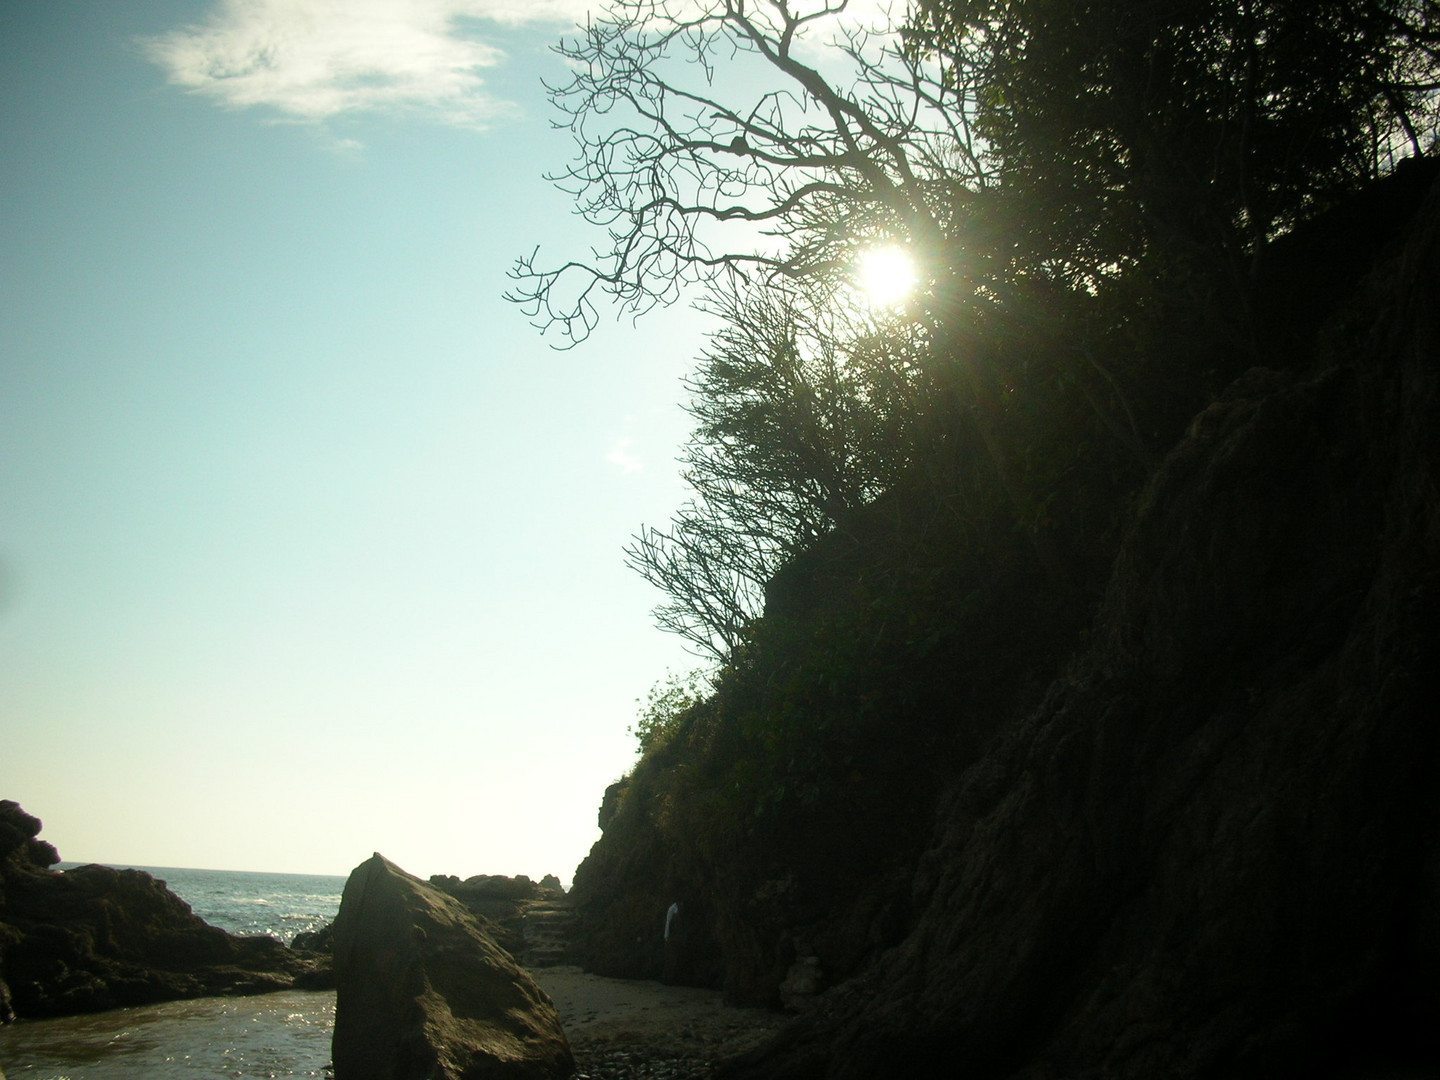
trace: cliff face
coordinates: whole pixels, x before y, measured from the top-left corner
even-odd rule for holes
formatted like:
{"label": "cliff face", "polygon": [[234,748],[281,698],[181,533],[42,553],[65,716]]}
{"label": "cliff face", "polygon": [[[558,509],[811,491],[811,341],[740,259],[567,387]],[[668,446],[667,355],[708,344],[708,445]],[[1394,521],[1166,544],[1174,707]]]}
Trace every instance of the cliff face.
{"label": "cliff face", "polygon": [[888,500],[865,530],[836,537],[772,599],[752,661],[729,674],[716,696],[689,711],[627,778],[607,791],[601,811],[602,837],[576,872],[572,901],[577,911],[576,956],[598,974],[721,987],[739,1004],[779,1005],[791,969],[817,969],[821,982],[830,984],[859,971],[902,937],[912,919],[912,870],[926,843],[940,793],[993,736],[1000,718],[1044,692],[1045,679],[1080,628],[1032,567],[1022,538],[998,537],[984,562],[946,565],[949,552],[959,543],[942,520],[925,532],[925,550],[914,540],[928,508],[918,496]]}
{"label": "cliff face", "polygon": [[1089,644],[1036,708],[1012,724],[955,788],[915,878],[913,931],[861,980],[841,988],[765,1056],[734,1075],[774,1077],[916,1076],[943,1065],[975,1077],[1299,1077],[1434,1074],[1440,1057],[1440,786],[1435,709],[1440,679],[1440,499],[1436,386],[1440,371],[1440,198],[1432,196],[1401,256],[1375,277],[1346,324],[1331,331],[1329,363],[1309,379],[1254,371],[1202,414],[1150,484],[1121,551]]}
{"label": "cliff face", "polygon": [[[836,985],[771,1049],[732,1072],[742,1077],[884,1077],[960,1071],[972,1077],[1358,1076],[1379,1065],[1440,1069],[1440,770],[1433,713],[1440,677],[1440,427],[1440,193],[1433,193],[1404,242],[1352,295],[1347,314],[1318,337],[1286,327],[1278,370],[1252,369],[1199,416],[1138,497],[1089,631],[1038,645],[1023,633],[956,636],[985,653],[971,662],[960,645],[916,678],[943,689],[917,698],[929,721],[896,733],[927,796],[891,804],[868,785],[903,775],[853,769],[853,789],[821,791],[834,815],[749,816],[747,826],[705,834],[693,793],[708,791],[714,815],[736,815],[722,785],[677,784],[677,774],[704,771],[734,727],[691,716],[612,801],[605,835],[577,877],[577,899],[595,924],[619,915],[590,941],[600,961],[630,946],[638,974],[666,960],[657,935],[669,893],[688,888],[701,897],[695,972],[758,998],[810,953]],[[823,867],[804,852],[841,848],[825,835],[850,807],[861,852],[852,865]],[[971,673],[988,665],[1042,690],[988,696]],[[1034,611],[1019,627],[1046,622],[1033,584],[1010,577],[1000,591]],[[893,833],[893,858],[865,840],[868,814]],[[969,734],[913,746],[947,716]],[[1003,618],[1005,600],[953,609]],[[844,729],[820,717],[817,741]],[[685,842],[697,830],[712,847]]]}

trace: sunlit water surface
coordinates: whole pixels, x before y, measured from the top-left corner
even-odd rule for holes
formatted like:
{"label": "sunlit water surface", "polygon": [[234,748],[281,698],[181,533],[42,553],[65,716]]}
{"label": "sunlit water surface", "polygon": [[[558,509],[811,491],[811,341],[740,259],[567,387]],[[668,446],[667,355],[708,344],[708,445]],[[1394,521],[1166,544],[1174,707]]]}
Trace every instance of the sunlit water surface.
{"label": "sunlit water surface", "polygon": [[246,998],[208,998],[118,1010],[85,1016],[17,1022],[0,1028],[0,1063],[8,1080],[189,1080],[227,1078],[326,1077],[333,1028],[335,996],[333,991],[287,991]]}
{"label": "sunlit water surface", "polygon": [[[238,935],[269,935],[288,944],[298,932],[316,930],[336,917],[345,881],[344,877],[149,867],[138,867],[166,883],[171,891],[191,905],[192,910],[207,922]],[[76,864],[62,863],[61,868],[70,868]]]}

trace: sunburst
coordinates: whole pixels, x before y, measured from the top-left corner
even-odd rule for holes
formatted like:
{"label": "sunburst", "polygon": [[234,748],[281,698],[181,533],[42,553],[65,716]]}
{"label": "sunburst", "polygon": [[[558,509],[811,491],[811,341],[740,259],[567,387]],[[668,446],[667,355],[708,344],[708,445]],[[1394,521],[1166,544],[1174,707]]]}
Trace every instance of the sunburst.
{"label": "sunburst", "polygon": [[915,260],[906,248],[896,243],[866,249],[857,256],[855,263],[856,284],[871,307],[892,308],[903,305],[915,290],[919,277]]}

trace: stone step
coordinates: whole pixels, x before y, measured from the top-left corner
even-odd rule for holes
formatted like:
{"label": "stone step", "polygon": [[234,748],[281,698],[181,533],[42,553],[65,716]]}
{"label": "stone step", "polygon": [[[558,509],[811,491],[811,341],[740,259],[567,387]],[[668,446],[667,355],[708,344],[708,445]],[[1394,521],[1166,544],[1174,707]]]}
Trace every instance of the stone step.
{"label": "stone step", "polygon": [[565,964],[569,948],[569,932],[576,916],[564,901],[539,901],[526,907],[523,914],[522,929],[524,944],[524,964],[529,967],[546,967]]}

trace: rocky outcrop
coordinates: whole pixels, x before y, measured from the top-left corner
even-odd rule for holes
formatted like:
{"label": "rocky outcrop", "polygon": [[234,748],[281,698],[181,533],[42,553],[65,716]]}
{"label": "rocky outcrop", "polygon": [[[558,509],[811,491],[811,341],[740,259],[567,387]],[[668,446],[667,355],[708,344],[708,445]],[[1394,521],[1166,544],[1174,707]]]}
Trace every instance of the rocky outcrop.
{"label": "rocky outcrop", "polygon": [[559,962],[560,958],[547,947],[536,948],[537,920],[542,922],[551,917],[548,913],[566,907],[560,881],[553,875],[546,875],[538,884],[527,876],[479,875],[462,880],[454,875],[431,875],[430,884],[458,900],[472,913],[482,918],[487,930],[498,944],[526,966]]}
{"label": "rocky outcrop", "polygon": [[329,984],[329,959],[293,951],[272,938],[238,938],[205,923],[159,881],[145,872],[92,865],[61,872],[50,869],[60,858],[52,845],[38,839],[42,823],[11,800],[0,801],[0,1018],[56,1016],[201,996],[257,993],[297,986],[317,987]]}
{"label": "rocky outcrop", "polygon": [[511,901],[553,899],[564,893],[555,875],[546,875],[539,884],[523,874],[512,877],[501,875],[478,875],[462,880],[453,875],[433,875],[429,883],[462,900],[498,900]]}
{"label": "rocky outcrop", "polygon": [[1436,1076],[1440,1062],[1440,729],[1433,718],[1440,691],[1440,290],[1440,193],[1433,194],[1406,250],[1372,281],[1352,315],[1328,332],[1328,357],[1306,377],[1255,370],[1199,417],[1144,493],[1088,644],[1038,706],[1014,721],[954,789],[915,877],[915,928],[864,976],[832,991],[775,1045],[728,1074],[758,1080],[834,1080],[957,1073],[979,1080]]}
{"label": "rocky outcrop", "polygon": [[424,1076],[433,1080],[548,1080],[568,1076],[573,1070],[572,1056],[551,1000],[492,938],[479,918],[443,890],[412,877],[377,854],[350,874],[333,928],[337,1000],[333,1055],[337,1080],[392,1080],[396,1077]]}

